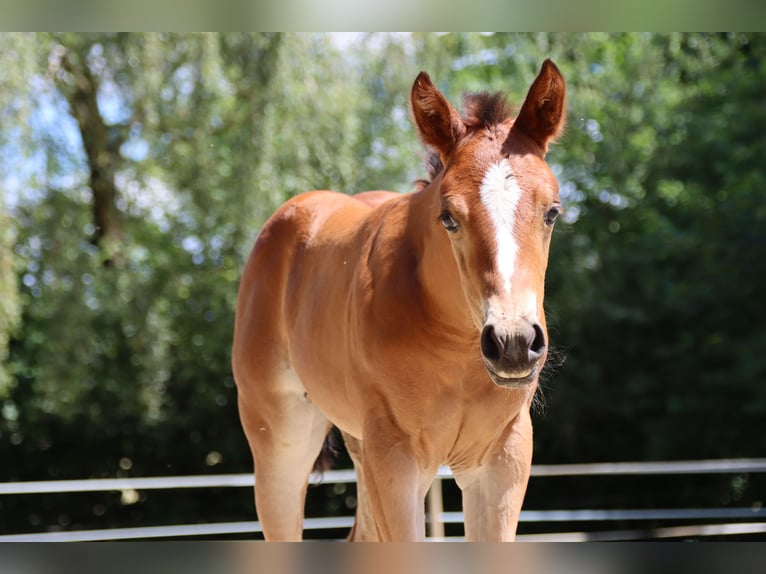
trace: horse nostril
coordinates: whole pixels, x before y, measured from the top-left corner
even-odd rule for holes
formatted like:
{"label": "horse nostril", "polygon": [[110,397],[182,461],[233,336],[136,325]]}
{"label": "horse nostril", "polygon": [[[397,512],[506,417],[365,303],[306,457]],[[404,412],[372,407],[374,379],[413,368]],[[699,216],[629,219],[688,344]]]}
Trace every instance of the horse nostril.
{"label": "horse nostril", "polygon": [[534,337],[529,347],[529,357],[530,361],[535,361],[540,358],[546,346],[545,336],[540,325],[536,324],[532,325],[534,332]]}
{"label": "horse nostril", "polygon": [[493,325],[486,325],[483,330],[480,341],[481,351],[484,357],[491,361],[497,361],[501,356],[504,345],[502,343],[499,339],[496,331]]}
{"label": "horse nostril", "polygon": [[543,355],[546,345],[545,335],[540,325],[533,323],[527,323],[516,332],[509,334],[502,328],[498,328],[494,325],[488,324],[483,328],[480,339],[480,346],[482,354],[485,360],[492,364],[494,369],[499,369],[506,372],[512,372],[532,367]]}

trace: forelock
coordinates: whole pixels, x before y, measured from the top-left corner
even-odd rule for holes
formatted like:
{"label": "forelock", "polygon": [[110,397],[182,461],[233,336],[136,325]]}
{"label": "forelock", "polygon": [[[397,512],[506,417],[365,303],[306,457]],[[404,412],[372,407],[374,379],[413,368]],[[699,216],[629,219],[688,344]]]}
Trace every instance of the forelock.
{"label": "forelock", "polygon": [[470,129],[477,129],[488,128],[502,123],[512,115],[512,109],[505,94],[501,92],[490,93],[488,92],[481,92],[477,93],[471,93],[463,95],[463,120]]}

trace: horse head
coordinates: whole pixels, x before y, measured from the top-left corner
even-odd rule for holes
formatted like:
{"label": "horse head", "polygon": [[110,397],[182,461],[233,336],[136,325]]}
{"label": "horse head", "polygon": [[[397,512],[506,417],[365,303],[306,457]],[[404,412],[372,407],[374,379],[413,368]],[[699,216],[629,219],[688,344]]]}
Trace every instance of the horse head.
{"label": "horse head", "polygon": [[513,387],[535,382],[546,357],[548,345],[543,301],[545,275],[553,226],[562,211],[556,179],[545,159],[549,144],[561,134],[565,119],[565,85],[561,73],[550,60],[546,60],[529,90],[516,118],[510,117],[505,99],[501,94],[476,94],[465,97],[463,116],[443,96],[424,72],[419,75],[412,88],[411,101],[416,125],[423,140],[437,152],[441,166],[431,185],[438,187],[438,213],[434,214],[449,242],[472,321],[478,330],[482,359],[491,378],[498,386]]}

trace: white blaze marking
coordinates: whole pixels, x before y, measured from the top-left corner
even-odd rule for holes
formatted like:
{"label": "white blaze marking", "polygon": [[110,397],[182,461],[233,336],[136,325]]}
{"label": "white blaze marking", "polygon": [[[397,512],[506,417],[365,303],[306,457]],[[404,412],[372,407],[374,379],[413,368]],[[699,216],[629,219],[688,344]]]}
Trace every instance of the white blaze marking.
{"label": "white blaze marking", "polygon": [[495,229],[497,246],[496,259],[497,270],[503,280],[506,292],[510,291],[510,283],[515,267],[518,248],[514,235],[514,228],[516,209],[521,195],[521,191],[508,161],[502,161],[492,165],[487,171],[483,179],[480,189],[481,201],[486,208]]}

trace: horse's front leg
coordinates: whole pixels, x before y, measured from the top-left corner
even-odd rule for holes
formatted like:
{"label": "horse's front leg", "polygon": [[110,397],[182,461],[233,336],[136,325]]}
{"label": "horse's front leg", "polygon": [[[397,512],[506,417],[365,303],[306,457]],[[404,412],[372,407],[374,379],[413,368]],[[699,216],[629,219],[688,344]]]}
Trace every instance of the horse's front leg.
{"label": "horse's front leg", "polygon": [[471,541],[513,541],[515,538],[518,521],[530,473],[532,454],[532,426],[529,412],[521,412],[505,430],[500,438],[493,446],[479,468],[470,470],[455,472],[456,481],[462,492],[466,540]]}
{"label": "horse's front leg", "polygon": [[365,431],[362,443],[362,462],[368,497],[379,539],[383,541],[420,541],[425,539],[424,489],[427,482],[413,451],[409,437],[387,420],[377,420],[365,425]]}

